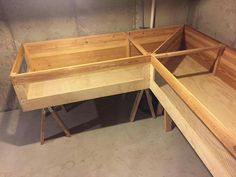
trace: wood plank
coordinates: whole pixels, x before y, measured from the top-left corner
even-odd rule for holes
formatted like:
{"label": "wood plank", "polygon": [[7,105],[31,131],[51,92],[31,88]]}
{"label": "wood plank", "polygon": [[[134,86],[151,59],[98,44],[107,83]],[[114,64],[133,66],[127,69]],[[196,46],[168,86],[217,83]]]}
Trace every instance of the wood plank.
{"label": "wood plank", "polygon": [[235,89],[236,89],[236,51],[227,47],[226,48],[222,56],[220,61],[219,62],[218,68],[216,70],[215,75],[224,81],[228,84]]}
{"label": "wood plank", "polygon": [[33,52],[38,49],[41,50],[57,48],[62,47],[71,47],[80,45],[93,44],[99,44],[114,41],[126,40],[126,35],[122,32],[115,32],[117,33],[101,34],[87,36],[83,36],[71,38],[59,39],[43,41],[39,41],[35,42],[25,43],[26,48],[30,51],[28,52]]}
{"label": "wood plank", "polygon": [[66,54],[55,56],[46,57],[34,58],[31,59],[31,71],[37,71],[50,69],[64,67],[76,65],[92,63],[102,61],[110,60],[118,58],[122,58],[127,57],[126,54],[126,47],[124,46],[125,47],[120,47],[108,49],[98,50],[83,52],[74,53],[70,54]]}
{"label": "wood plank", "polygon": [[235,132],[232,131],[227,129],[218,119],[215,115],[210,112],[199,100],[178,81],[152,54],[151,62],[153,66],[158,72],[175,91],[185,102],[199,117],[205,124],[213,133],[224,145],[230,152],[232,155],[236,157],[236,136]]}
{"label": "wood plank", "polygon": [[184,26],[181,27],[174,33],[166,39],[164,43],[155,50],[154,51],[153,53],[157,53],[166,52],[167,48],[169,48],[170,45],[175,41],[180,38],[182,38],[184,30]]}
{"label": "wood plank", "polygon": [[152,99],[152,95],[151,97],[150,92],[147,88],[145,91],[145,96],[146,94],[147,101],[151,114],[153,118],[156,118],[156,115],[154,109]]}
{"label": "wood plank", "polygon": [[219,45],[219,46],[208,47],[202,48],[193,49],[178,51],[174,52],[170,52],[161,54],[156,54],[155,57],[160,58],[166,58],[173,57],[177,56],[186,55],[197,53],[211,50],[218,50],[223,47],[221,46],[223,45]]}
{"label": "wood plank", "polygon": [[214,75],[216,75],[216,70],[217,70],[219,66],[220,60],[224,52],[225,48],[225,46],[222,46],[218,51],[218,52],[215,62],[214,66],[213,67],[212,66]]}
{"label": "wood plank", "polygon": [[136,114],[138,110],[138,108],[140,104],[141,99],[143,95],[144,90],[140,90],[142,91],[138,91],[137,96],[136,94],[135,100],[133,106],[131,110],[130,117],[130,122],[134,122]]}
{"label": "wood plank", "polygon": [[24,73],[16,75],[11,75],[12,82],[16,84],[25,83],[35,82],[47,80],[64,77],[68,77],[68,76],[80,73],[93,71],[96,70],[101,70],[111,68],[115,68],[127,65],[132,65],[140,63],[145,63],[150,62],[150,57],[148,56],[138,56],[136,57],[131,57],[106,61],[99,62],[88,64],[78,65],[60,68],[47,70],[41,71]]}
{"label": "wood plank", "polygon": [[143,55],[148,55],[148,52],[139,44],[133,39],[129,36],[128,37],[129,41],[140,51]]}
{"label": "wood plank", "polygon": [[164,110],[164,116],[163,125],[165,132],[169,132],[169,131],[173,130],[174,124],[174,123],[170,116],[167,112],[168,111]]}

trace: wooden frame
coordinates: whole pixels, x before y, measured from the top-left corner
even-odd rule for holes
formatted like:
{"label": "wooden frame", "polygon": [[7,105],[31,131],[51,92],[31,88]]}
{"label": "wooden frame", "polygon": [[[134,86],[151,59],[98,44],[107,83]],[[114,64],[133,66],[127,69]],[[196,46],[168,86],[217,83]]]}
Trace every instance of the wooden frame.
{"label": "wooden frame", "polygon": [[[165,115],[173,120],[214,176],[236,176],[236,170],[236,125],[234,110],[229,107],[236,105],[236,51],[213,39],[187,26],[174,26],[156,29],[138,30],[125,33],[118,33],[44,42],[28,43],[21,46],[12,69],[10,76],[21,106],[24,111],[43,108],[78,101],[134,91],[150,89],[158,99],[165,110]],[[19,73],[24,55],[28,68],[25,73]],[[207,89],[200,90],[203,84]],[[214,92],[216,97],[210,96]],[[201,98],[205,96],[207,100]]]}

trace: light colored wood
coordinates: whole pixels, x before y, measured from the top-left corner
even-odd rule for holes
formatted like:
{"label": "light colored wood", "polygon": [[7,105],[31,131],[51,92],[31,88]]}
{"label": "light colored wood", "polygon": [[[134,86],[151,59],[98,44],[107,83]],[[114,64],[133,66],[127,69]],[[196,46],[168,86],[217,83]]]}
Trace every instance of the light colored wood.
{"label": "light colored wood", "polygon": [[[10,76],[20,103],[24,111],[39,109],[47,107],[123,93],[151,88],[151,89],[165,109],[185,136],[214,176],[235,176],[235,171],[236,161],[234,157],[236,153],[235,143],[236,143],[234,114],[235,116],[234,108],[236,81],[236,51],[227,47],[223,53],[218,50],[213,48],[217,47],[221,48],[221,43],[210,38],[205,35],[186,26],[174,26],[157,29],[138,30],[125,33],[118,33],[49,41],[44,41],[24,44],[25,49],[21,46],[12,69]],[[154,56],[149,54],[155,50],[159,54],[166,52],[179,50],[183,48],[182,43],[184,43],[187,50],[195,53],[185,53],[182,51],[175,52],[174,55],[169,53],[161,55],[168,57],[161,60],[166,66],[165,68]],[[159,73],[170,86],[165,84],[160,87],[153,81],[156,69]],[[26,61],[28,66],[32,67],[25,73],[19,73],[24,54],[31,64]],[[217,58],[217,64],[215,70],[215,75],[210,75],[205,72],[209,70]],[[169,72],[168,63],[176,67]],[[213,50],[204,50],[209,47]],[[130,55],[127,49],[128,49],[130,47]],[[175,59],[168,59],[173,56]],[[179,60],[177,63],[170,63]]]}
{"label": "light colored wood", "polygon": [[122,32],[118,33],[102,34],[96,35],[84,36],[73,38],[60,39],[44,41],[30,42],[32,43],[25,43],[25,47],[28,49],[31,54],[40,54],[42,52],[48,51],[51,53],[55,48],[55,50],[66,49],[71,49],[83,47],[81,49],[85,48],[87,49],[95,45],[96,46],[94,47],[104,45],[101,47],[108,46],[111,44],[110,42],[122,41],[123,40],[125,44],[126,36],[127,35]]}
{"label": "light colored wood", "polygon": [[152,52],[155,53],[159,53],[169,51],[167,50],[170,46],[170,45],[179,39],[181,40],[183,36],[184,28],[184,26],[180,27],[179,26],[178,30],[177,30],[171,35],[157,48]]}
{"label": "light colored wood", "polygon": [[236,115],[236,109],[232,109],[232,108],[236,108],[236,93],[234,89],[220,79],[214,76],[214,74],[209,73],[211,74],[198,75],[190,77],[188,77],[180,78],[179,80],[197,99],[216,117],[217,117],[218,122],[219,120],[223,126],[226,127],[228,131],[236,132],[236,121],[235,117]]}
{"label": "light colored wood", "polygon": [[21,104],[24,111],[43,108],[45,107],[59,105],[74,102],[97,98],[107,96],[124,93],[145,89],[149,87],[149,73],[150,63],[140,64],[132,65],[124,67],[111,69],[102,71],[95,71],[87,73],[80,73],[74,76],[51,80],[32,83],[30,84],[27,99],[23,102]]}
{"label": "light colored wood", "polygon": [[153,81],[151,81],[150,86],[152,91],[164,107],[165,109],[174,121],[177,126],[186,138],[196,152],[202,160],[213,176],[218,177],[223,177],[221,176],[230,177],[236,176],[236,168],[235,170],[236,163],[235,159],[222,144],[197,116],[192,111],[174,91],[167,85],[160,87]]}
{"label": "light colored wood", "polygon": [[179,26],[175,26],[171,27],[164,27],[152,29],[138,30],[133,31],[129,32],[130,37],[131,37],[147,51],[147,52],[151,52],[151,53],[156,49],[167,39],[181,27]]}
{"label": "light colored wood", "polygon": [[194,49],[185,50],[179,51],[171,52],[160,54],[156,54],[155,57],[160,58],[166,58],[179,56],[192,54],[197,53],[198,53],[211,50],[218,50],[222,48],[222,45],[218,45],[218,46],[209,47]]}
{"label": "light colored wood", "polygon": [[226,48],[219,62],[218,68],[217,69],[215,73],[216,76],[220,78],[225,82],[235,89],[236,89],[236,51],[227,47]]}
{"label": "light colored wood", "polygon": [[41,112],[40,127],[40,141],[41,145],[43,145],[45,141],[45,114],[46,114],[44,109],[42,109]]}
{"label": "light colored wood", "polygon": [[156,117],[153,105],[152,100],[152,98],[148,89],[146,89],[145,92],[147,100],[148,105],[152,116],[153,118],[157,118]]}
{"label": "light colored wood", "polygon": [[216,74],[216,70],[217,70],[219,66],[220,60],[224,52],[225,48],[225,46],[222,46],[218,51],[217,57],[216,58],[215,63],[213,67],[213,72],[215,76]]}
{"label": "light colored wood", "polygon": [[105,61],[109,61],[115,59],[123,58],[127,57],[126,54],[126,48],[127,47],[124,46],[120,47],[116,47],[108,49],[98,50],[94,50],[83,52],[71,53],[67,54],[55,55],[44,57],[31,58],[31,71],[40,71],[44,70],[53,69],[70,66],[99,62]]}
{"label": "light colored wood", "polygon": [[[186,49],[198,48],[215,46],[217,45],[221,45],[221,43],[191,28],[187,26],[185,28],[185,45]],[[203,65],[205,67],[209,69],[212,69],[212,63],[213,65],[217,56],[217,52],[215,51],[207,51],[203,53],[193,55],[193,58],[196,55],[196,61]]]}
{"label": "light colored wood", "polygon": [[148,55],[148,52],[140,45],[133,39],[129,36],[128,37],[129,41],[140,51],[143,55]]}
{"label": "light colored wood", "polygon": [[26,83],[35,82],[53,79],[59,78],[66,77],[80,73],[89,72],[91,72],[95,70],[99,70],[117,68],[128,65],[132,65],[140,63],[145,63],[150,62],[150,57],[148,56],[139,56],[135,57],[131,57],[118,59],[107,61],[103,61],[94,63],[78,65],[65,67],[54,69],[46,70],[35,72],[31,72],[19,74],[13,74],[11,75],[11,79],[13,83],[21,84]]}
{"label": "light colored wood", "polygon": [[142,91],[138,91],[138,92],[135,99],[132,109],[130,115],[130,122],[133,122],[135,119],[136,113],[137,113],[140,102],[143,95],[144,90],[140,90]]}
{"label": "light colored wood", "polygon": [[131,53],[130,42],[128,38],[127,40],[126,53],[126,57],[130,57],[131,55]]}
{"label": "light colored wood", "polygon": [[225,146],[232,154],[232,155],[236,156],[236,133],[233,131],[224,126],[214,114],[208,110],[206,106],[195,97],[189,90],[185,88],[183,84],[182,84],[160,63],[152,54],[151,62],[153,66],[158,72],[165,80],[175,91],[185,102],[199,117],[213,133]]}
{"label": "light colored wood", "polygon": [[168,111],[164,110],[164,114],[163,125],[165,131],[168,132],[172,130],[173,130],[174,124],[173,120],[171,118],[167,112]]}
{"label": "light colored wood", "polygon": [[181,61],[176,64],[173,62],[174,64],[170,63],[175,66],[172,67],[175,68],[173,72],[174,76],[176,76],[178,78],[183,77],[192,76],[205,73],[210,73],[210,71],[197,62],[196,61],[195,59],[190,56],[192,55],[185,55],[181,60]]}

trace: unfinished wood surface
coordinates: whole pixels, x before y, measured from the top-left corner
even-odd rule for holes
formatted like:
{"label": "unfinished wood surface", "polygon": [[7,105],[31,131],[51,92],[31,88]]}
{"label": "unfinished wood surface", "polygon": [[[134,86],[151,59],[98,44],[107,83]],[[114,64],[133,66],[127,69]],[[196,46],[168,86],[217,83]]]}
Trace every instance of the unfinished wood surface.
{"label": "unfinished wood surface", "polygon": [[172,70],[172,72],[177,78],[182,77],[186,77],[201,74],[206,74],[211,72],[207,70],[207,69],[197,62],[195,62],[197,61],[190,56],[192,55],[187,55],[182,58],[181,58],[179,62],[170,62],[167,64],[171,65],[172,69],[171,67],[170,69],[167,67],[169,70]]}
{"label": "unfinished wood surface", "polygon": [[173,50],[172,45],[175,44],[174,46],[177,46],[173,48],[176,49],[180,48],[182,39],[183,37],[184,27],[182,26],[183,27],[179,27],[178,30],[177,30],[172,34],[158,47],[152,52],[154,53],[158,53],[167,52]]}
{"label": "unfinished wood surface", "polygon": [[161,54],[156,54],[155,57],[160,58],[166,58],[179,56],[191,54],[205,52],[203,51],[218,50],[222,48],[222,45],[218,45],[218,46],[209,47],[201,48],[193,49],[178,51],[168,52]]}
{"label": "unfinished wood surface", "polygon": [[30,59],[31,65],[30,64],[31,71],[38,71],[51,69],[77,65],[84,64],[92,63],[116,59],[123,58],[127,57],[126,50],[126,46],[121,46],[123,47],[116,47],[108,49],[94,50],[83,52],[72,53],[56,55],[48,56],[44,56]]}
{"label": "unfinished wood surface", "polygon": [[[87,51],[97,49],[102,49],[108,47],[115,47],[119,46],[119,44],[125,45],[126,39],[126,35],[122,32],[118,33],[113,33],[107,34],[93,35],[74,38],[59,39],[55,40],[43,41],[29,43],[25,43],[25,48],[27,48],[31,56],[31,57],[35,57],[50,56],[53,54],[57,54],[58,55],[76,52],[81,51]],[[123,44],[120,42],[123,41]]]}
{"label": "unfinished wood surface", "polygon": [[222,144],[197,116],[191,110],[175,92],[167,85],[160,87],[153,81],[151,81],[150,86],[151,89],[163,106],[168,113],[174,121],[177,126],[183,134],[200,157],[214,177],[223,177],[221,176],[230,177],[236,176],[236,161],[235,159]]}
{"label": "unfinished wood surface", "polygon": [[175,91],[185,102],[199,117],[213,133],[225,146],[231,153],[232,155],[236,157],[236,132],[231,130],[226,127],[222,123],[213,113],[208,110],[206,106],[195,97],[189,90],[185,88],[186,87],[172,75],[154,56],[152,56],[151,61],[152,65],[165,80]]}
{"label": "unfinished wood surface", "polygon": [[146,94],[147,101],[151,114],[153,118],[157,118],[156,117],[153,105],[152,100],[152,95],[151,97],[150,93],[148,89],[145,90],[145,96]]}
{"label": "unfinished wood surface", "polygon": [[165,131],[168,132],[172,130],[174,126],[174,123],[170,116],[166,110],[164,110],[164,114],[163,125]]}
{"label": "unfinished wood surface", "polygon": [[131,57],[112,60],[107,61],[103,61],[94,63],[90,63],[81,65],[77,65],[73,66],[65,67],[54,69],[47,70],[34,72],[29,72],[15,75],[17,74],[11,73],[10,77],[13,83],[18,84],[28,83],[41,81],[66,77],[77,74],[87,72],[92,72],[92,71],[108,69],[117,68],[128,65],[134,65],[140,63],[145,63],[150,62],[150,57],[148,56],[141,56],[137,57]]}
{"label": "unfinished wood surface", "polygon": [[214,74],[215,76],[216,72],[216,69],[217,71],[222,55],[224,54],[225,46],[222,46],[218,51],[216,59],[214,65],[212,67],[212,71]]}
{"label": "unfinished wood surface", "polygon": [[181,27],[179,26],[175,26],[167,28],[165,26],[164,28],[150,29],[140,30],[132,31],[129,33],[131,37],[147,51],[152,53],[156,49],[166,40]]}
{"label": "unfinished wood surface", "polygon": [[149,53],[141,46],[132,38],[128,36],[129,41],[140,51],[143,55],[147,55]]}
{"label": "unfinished wood surface", "polygon": [[41,145],[43,145],[45,141],[45,114],[46,114],[44,109],[41,110],[40,125],[40,141]]}
{"label": "unfinished wood surface", "polygon": [[[191,28],[187,26],[185,28],[185,48],[188,49],[196,48],[209,47],[214,46],[222,44],[221,43]],[[206,52],[198,54],[194,54],[193,57],[194,59],[196,55],[196,61],[203,65],[205,67],[209,69],[210,69],[215,60],[217,56],[217,51],[206,51]]]}
{"label": "unfinished wood surface", "polygon": [[149,73],[150,63],[145,64],[139,64],[127,66],[119,68],[106,70],[102,71],[95,71],[87,73],[80,73],[71,77],[66,77],[58,79],[51,80],[32,83],[30,84],[28,93],[27,98],[22,104],[23,111],[29,110],[64,104],[67,103],[86,100],[96,98],[129,92],[149,88]]}
{"label": "unfinished wood surface", "polygon": [[236,89],[236,51],[227,47],[224,52],[219,63],[215,73],[216,76],[220,78],[225,82],[227,83],[235,89]]}
{"label": "unfinished wood surface", "polygon": [[214,76],[214,74],[206,74],[202,75],[198,75],[189,77],[180,78],[179,81],[198,99],[216,118],[217,116],[217,120],[221,122],[222,126],[235,133],[236,131],[236,118],[235,120],[236,112],[236,99],[236,91],[231,87],[220,79]]}
{"label": "unfinished wood surface", "polygon": [[137,113],[140,102],[143,95],[144,90],[140,90],[142,91],[138,91],[136,96],[135,99],[133,106],[131,110],[130,117],[130,122],[133,122],[135,119],[135,117]]}

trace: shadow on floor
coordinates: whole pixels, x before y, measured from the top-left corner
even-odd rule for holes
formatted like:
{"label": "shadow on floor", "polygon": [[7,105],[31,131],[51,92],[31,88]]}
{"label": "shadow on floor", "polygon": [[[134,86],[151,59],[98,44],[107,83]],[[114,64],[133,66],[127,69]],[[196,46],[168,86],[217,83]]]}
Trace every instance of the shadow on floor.
{"label": "shadow on floor", "polygon": [[[136,95],[136,91],[131,93],[123,94],[86,101],[74,107],[67,112],[64,109],[58,112],[67,126],[71,130],[72,135],[86,131],[104,127],[111,126],[123,123],[129,122],[130,111],[132,107]],[[16,110],[7,112],[3,113],[0,113],[0,142],[4,142],[15,145],[20,146],[39,142],[40,115],[40,111],[33,111],[24,113],[20,110]],[[53,139],[64,136],[64,134],[51,117],[52,116],[46,116],[46,122],[45,135],[47,140]],[[135,120],[139,120],[151,117],[150,113],[139,109]],[[142,107],[145,107],[145,100],[142,104]]]}

